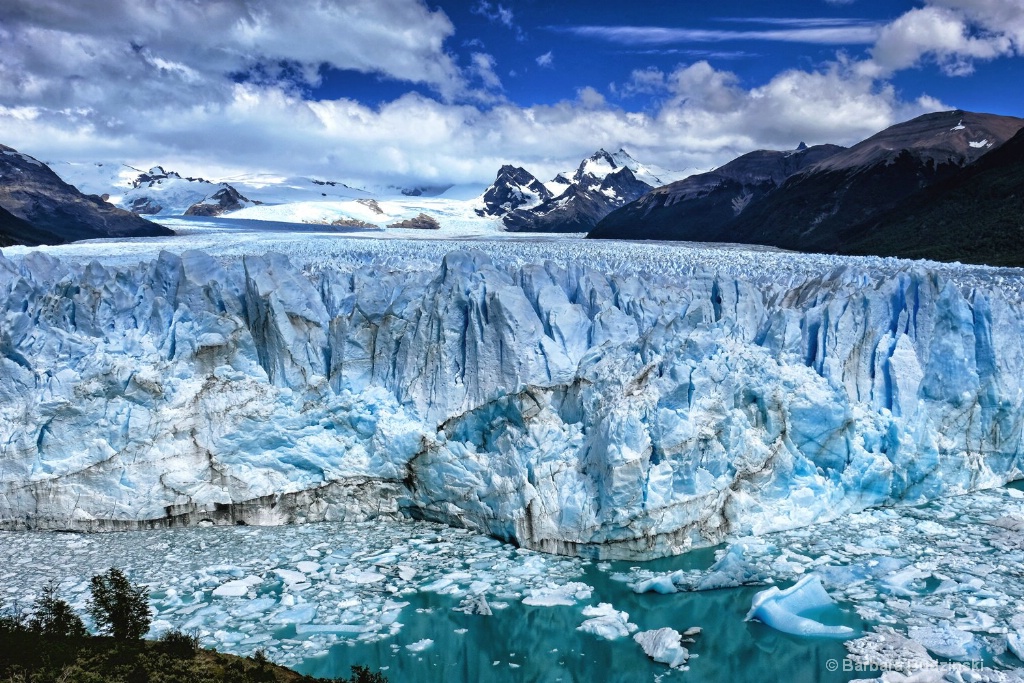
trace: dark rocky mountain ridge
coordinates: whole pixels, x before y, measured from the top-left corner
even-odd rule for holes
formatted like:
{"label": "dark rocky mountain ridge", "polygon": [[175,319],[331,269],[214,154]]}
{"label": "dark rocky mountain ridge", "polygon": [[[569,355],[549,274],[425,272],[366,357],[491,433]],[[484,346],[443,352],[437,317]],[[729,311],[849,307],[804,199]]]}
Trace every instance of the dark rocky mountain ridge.
{"label": "dark rocky mountain ridge", "polygon": [[[637,177],[633,169],[643,168],[622,149],[614,155],[602,149],[581,162],[570,179],[560,172],[550,183],[556,187],[565,186],[557,195],[524,168],[507,165],[500,169],[494,182],[483,195],[484,207],[478,214],[500,216],[507,230],[527,232],[587,232],[611,211],[642,196],[655,186]],[[651,182],[661,184],[656,177]]]}
{"label": "dark rocky mountain ridge", "polygon": [[1010,117],[955,111],[927,115],[893,126],[842,152],[789,178],[780,188],[737,219],[733,227],[740,241],[806,251],[846,253],[847,245],[862,238],[867,225],[899,206],[919,191],[956,175],[964,166],[973,162],[1014,135],[1024,124],[1024,120]]}
{"label": "dark rocky mountain ridge", "polygon": [[656,189],[638,200],[611,213],[601,221],[589,235],[596,238],[649,239],[704,241],[729,241],[727,229],[733,220],[749,206],[783,183],[792,174],[826,159],[844,149],[836,145],[802,146],[796,150],[786,152],[763,150],[748,153],[708,173],[698,174]]}
{"label": "dark rocky mountain ridge", "polygon": [[114,206],[95,195],[85,195],[59,178],[46,164],[6,146],[0,145],[0,207],[5,211],[0,217],[0,245],[23,244],[33,246],[41,244],[57,244],[89,238],[173,235],[172,231]]}
{"label": "dark rocky mountain ridge", "polygon": [[743,166],[766,169],[779,153],[745,155],[708,174],[697,175],[661,189],[608,215],[589,235],[598,238],[659,239],[760,244],[795,250],[831,253],[890,253],[882,247],[891,241],[875,233],[889,230],[886,217],[912,204],[922,212],[927,206],[914,198],[931,187],[961,182],[964,172],[1014,136],[1024,125],[1024,119],[956,110],[925,115],[891,127],[847,149],[821,145],[820,157],[793,169],[779,169],[780,174],[793,171],[780,180],[778,175],[757,183],[757,173],[743,181],[736,178]]}
{"label": "dark rocky mountain ridge", "polygon": [[958,173],[915,194],[896,209],[859,227],[856,238],[843,245],[846,254],[884,255],[1020,267],[1024,266],[1024,127],[1009,140],[965,167]]}
{"label": "dark rocky mountain ridge", "polygon": [[183,214],[187,216],[198,216],[211,217],[238,210],[254,203],[243,196],[233,187],[227,184],[223,187],[202,201],[192,205]]}

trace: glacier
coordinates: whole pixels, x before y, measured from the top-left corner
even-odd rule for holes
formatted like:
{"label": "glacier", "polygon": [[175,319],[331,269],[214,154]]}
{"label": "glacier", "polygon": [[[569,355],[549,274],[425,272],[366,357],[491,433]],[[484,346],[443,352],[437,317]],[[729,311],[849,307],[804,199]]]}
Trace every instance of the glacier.
{"label": "glacier", "polygon": [[205,524],[263,524],[415,518],[477,530],[530,549],[597,558],[654,558],[742,536],[804,526],[874,506],[914,503],[1002,484],[1021,477],[1024,328],[1022,272],[921,262],[817,256],[699,245],[588,245],[572,240],[366,240],[329,236],[238,242],[217,233],[200,238],[75,245],[43,251],[7,249],[0,260],[0,528],[105,530]]}

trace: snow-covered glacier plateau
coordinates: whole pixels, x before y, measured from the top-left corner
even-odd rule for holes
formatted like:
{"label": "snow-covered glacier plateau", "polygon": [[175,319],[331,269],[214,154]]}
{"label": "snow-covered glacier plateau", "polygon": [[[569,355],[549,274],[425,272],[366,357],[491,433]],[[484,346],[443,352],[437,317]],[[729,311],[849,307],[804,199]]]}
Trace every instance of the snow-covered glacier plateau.
{"label": "snow-covered glacier plateau", "polygon": [[328,235],[236,237],[213,232],[196,236],[119,243],[84,243],[37,252],[8,248],[0,260],[0,527],[98,530],[203,524],[260,524],[412,517],[463,526],[533,549],[599,558],[648,558],[673,554],[735,536],[798,527],[874,506],[919,502],[1022,478],[1024,398],[1024,272],[933,263],[819,256],[728,247],[514,239],[472,241],[357,239]]}

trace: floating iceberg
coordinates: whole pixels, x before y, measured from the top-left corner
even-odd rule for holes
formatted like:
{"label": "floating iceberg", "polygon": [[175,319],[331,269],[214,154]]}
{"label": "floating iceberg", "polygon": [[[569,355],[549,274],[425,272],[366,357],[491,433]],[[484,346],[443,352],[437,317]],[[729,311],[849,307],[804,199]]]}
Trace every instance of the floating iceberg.
{"label": "floating iceberg", "polygon": [[804,577],[788,589],[782,590],[774,586],[756,594],[745,620],[756,619],[776,630],[799,636],[848,638],[856,634],[852,628],[845,626],[830,626],[800,615],[809,611],[821,609],[835,604],[823,587],[817,576],[809,575]]}
{"label": "floating iceberg", "polygon": [[583,609],[583,615],[589,618],[579,625],[578,630],[596,635],[607,640],[612,640],[627,636],[637,630],[637,625],[629,622],[629,616],[627,612],[615,610],[610,603],[600,603],[595,607],[588,606]]}
{"label": "floating iceberg", "polygon": [[677,631],[671,628],[666,627],[655,630],[645,631],[635,634],[633,638],[650,658],[657,662],[666,664],[672,669],[684,668],[690,656],[689,651],[682,644],[682,635]]}
{"label": "floating iceberg", "polygon": [[422,639],[413,643],[406,645],[406,649],[415,653],[421,652],[431,647],[435,642],[431,639]]}

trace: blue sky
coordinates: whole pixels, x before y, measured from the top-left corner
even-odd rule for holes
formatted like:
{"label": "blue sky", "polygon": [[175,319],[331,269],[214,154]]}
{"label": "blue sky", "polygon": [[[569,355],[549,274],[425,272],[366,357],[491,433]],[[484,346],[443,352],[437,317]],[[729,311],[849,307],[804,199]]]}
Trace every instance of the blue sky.
{"label": "blue sky", "polygon": [[[748,86],[762,83],[786,68],[809,68],[833,58],[839,49],[858,55],[870,47],[873,30],[918,5],[912,2],[868,0],[840,4],[814,0],[780,2],[724,0],[717,2],[669,1],[621,2],[510,0],[495,2],[436,2],[453,23],[457,32],[448,46],[466,66],[472,53],[482,51],[494,56],[504,95],[520,105],[552,104],[571,96],[577,90],[590,85],[613,97],[607,86],[628,81],[632,71],[654,67],[669,71],[678,65],[703,60],[736,73]],[[376,104],[396,97],[409,90],[410,84],[350,70],[324,69],[325,83],[312,91],[315,97],[333,98],[345,95]],[[903,79],[912,90],[926,92],[945,79],[935,66],[913,70]],[[628,28],[669,30],[670,34],[661,39],[656,34],[613,37]],[[647,98],[635,93],[622,101],[626,106],[644,105]],[[818,28],[832,29],[830,36],[818,36],[810,32]],[[536,61],[546,55],[551,55],[543,66]],[[948,86],[964,87],[966,78]],[[771,33],[785,32],[774,40]],[[1022,95],[1010,94],[1020,102]]]}
{"label": "blue sky", "polygon": [[675,169],[707,169],[752,149],[794,147],[799,141],[849,144],[889,125],[928,111],[953,107],[1013,115],[1024,114],[1024,88],[1019,87],[1024,63],[1024,4],[1017,0],[834,0],[623,2],[512,0],[495,1],[345,0],[339,2],[251,0],[9,0],[0,9],[0,141],[46,159],[125,161],[134,165],[161,163],[208,176],[244,171],[312,175],[367,182],[486,182],[503,162],[521,163],[541,176],[569,167],[598,147],[624,147],[640,160]]}

